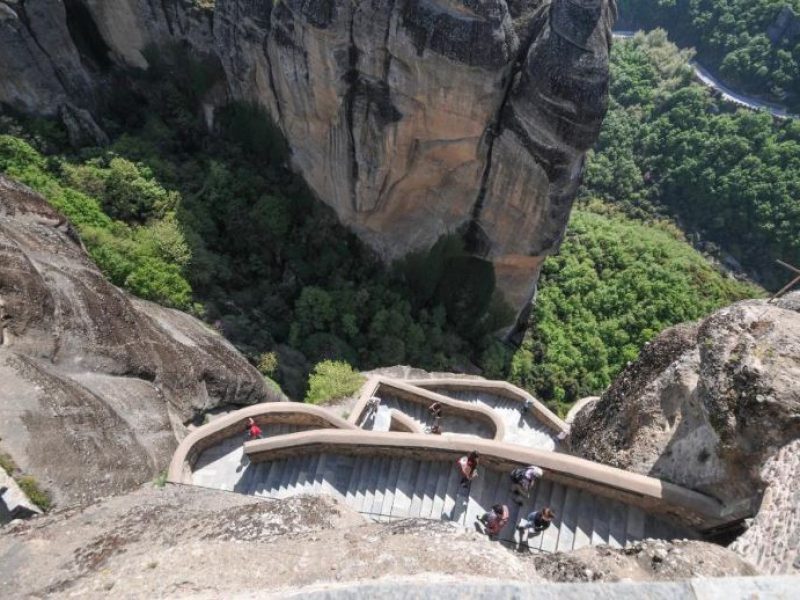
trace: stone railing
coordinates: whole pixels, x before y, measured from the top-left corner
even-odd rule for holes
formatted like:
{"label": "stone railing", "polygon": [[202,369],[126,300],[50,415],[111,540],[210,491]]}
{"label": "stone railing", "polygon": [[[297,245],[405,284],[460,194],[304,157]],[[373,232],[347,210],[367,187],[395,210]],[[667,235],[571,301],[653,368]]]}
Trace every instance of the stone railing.
{"label": "stone railing", "polygon": [[430,460],[454,460],[472,450],[478,450],[482,466],[509,471],[516,466],[534,464],[543,468],[547,479],[639,507],[648,512],[703,531],[731,522],[732,516],[726,515],[722,504],[709,496],[654,478],[625,471],[569,455],[539,450],[488,440],[458,436],[447,437],[389,432],[332,430],[328,429],[302,432],[244,443],[245,453],[253,463],[309,453],[320,452],[351,454],[385,455]]}
{"label": "stone railing", "polygon": [[436,401],[443,405],[443,413],[455,415],[487,425],[492,433],[495,440],[504,440],[506,432],[504,424],[499,416],[492,410],[474,403],[457,400],[431,391],[415,387],[404,381],[378,376],[372,376],[364,385],[348,420],[353,426],[358,426],[367,416],[367,403],[372,396],[380,396],[383,391],[409,402],[417,403],[427,407]]}
{"label": "stone railing", "polygon": [[316,429],[334,429],[355,430],[356,426],[316,406],[292,402],[272,402],[249,406],[220,417],[188,434],[179,445],[172,458],[168,473],[168,481],[175,483],[191,483],[191,469],[200,454],[206,449],[228,438],[245,433],[248,418],[253,418],[260,427],[272,424],[287,424],[305,426]]}
{"label": "stone railing", "polygon": [[420,424],[410,417],[398,410],[392,409],[390,412],[390,431],[395,432],[399,432],[416,433],[420,434],[424,433],[423,429]]}
{"label": "stone railing", "polygon": [[421,388],[427,388],[450,389],[456,391],[479,391],[494,394],[523,404],[527,402],[531,402],[531,410],[538,420],[556,433],[569,432],[569,425],[549,409],[540,401],[526,391],[507,382],[500,381],[458,378],[435,378],[433,379],[414,379],[406,380],[405,383]]}

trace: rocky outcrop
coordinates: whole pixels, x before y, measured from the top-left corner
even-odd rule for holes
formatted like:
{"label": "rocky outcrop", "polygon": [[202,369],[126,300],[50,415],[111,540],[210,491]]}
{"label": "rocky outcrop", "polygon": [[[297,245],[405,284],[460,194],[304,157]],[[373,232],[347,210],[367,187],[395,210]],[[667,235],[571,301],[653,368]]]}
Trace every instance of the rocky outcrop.
{"label": "rocky outcrop", "polygon": [[[578,415],[572,430],[573,449],[581,456],[671,481],[712,495],[722,500],[733,514],[754,515],[764,494],[762,509],[769,511],[756,519],[765,528],[768,520],[779,520],[794,533],[783,536],[797,543],[797,515],[790,512],[786,478],[775,474],[793,466],[774,457],[787,454],[783,448],[800,437],[800,293],[794,293],[778,302],[744,301],[722,309],[700,323],[669,329],[641,352],[640,358],[620,374],[589,416]],[[784,512],[777,518],[775,505]]]}
{"label": "rocky outcrop", "polygon": [[72,228],[63,217],[31,191],[0,176],[0,413],[0,440],[22,470],[33,475],[62,501],[90,499],[125,489],[149,479],[166,468],[184,424],[210,409],[277,399],[257,371],[218,334],[186,314],[136,299],[108,283],[81,247]]}
{"label": "rocky outcrop", "polygon": [[428,250],[443,234],[464,235],[470,252],[493,263],[496,285],[511,305],[523,308],[531,297],[543,258],[558,249],[581,173],[584,153],[595,141],[606,106],[610,28],[615,15],[614,0],[362,0],[358,2],[282,0],[217,0],[211,9],[189,0],[46,0],[54,8],[41,15],[22,3],[0,2],[0,64],[9,65],[0,79],[0,102],[52,115],[67,100],[89,109],[110,68],[147,68],[147,49],[177,43],[189,45],[194,55],[221,62],[229,96],[265,105],[290,142],[293,163],[319,197],[335,209],[337,215],[388,262],[412,252]]}
{"label": "rocky outcrop", "polygon": [[800,439],[791,442],[766,461],[761,471],[761,478],[767,485],[757,514],[750,524],[746,532],[731,545],[732,549],[760,568],[763,572],[800,574],[800,484]]}

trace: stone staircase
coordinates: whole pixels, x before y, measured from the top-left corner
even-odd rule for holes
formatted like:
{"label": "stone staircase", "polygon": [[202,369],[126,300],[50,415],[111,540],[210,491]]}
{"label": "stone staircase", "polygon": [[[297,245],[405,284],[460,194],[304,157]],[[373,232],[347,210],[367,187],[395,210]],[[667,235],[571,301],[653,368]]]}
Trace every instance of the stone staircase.
{"label": "stone staircase", "polygon": [[[203,485],[202,481],[214,481],[215,488],[264,497],[283,498],[298,494],[327,493],[338,497],[353,509],[376,521],[415,518],[451,521],[468,528],[477,527],[475,520],[497,502],[509,505],[511,519],[498,538],[505,543],[526,546],[533,550],[549,552],[570,550],[592,545],[607,544],[618,547],[628,542],[650,537],[692,537],[689,533],[644,513],[641,509],[570,486],[548,480],[539,481],[524,505],[518,507],[511,499],[508,473],[483,466],[468,490],[459,485],[460,475],[453,462],[441,460],[431,461],[387,455],[359,455],[311,452],[265,462],[249,463],[240,448],[195,470],[192,483]],[[558,512],[552,526],[542,534],[528,539],[517,527],[527,514],[544,506],[550,506]],[[222,458],[240,468],[220,468],[219,462]],[[209,476],[210,467],[215,473]]]}
{"label": "stone staircase", "polygon": [[[392,409],[400,411],[419,424],[423,431],[432,426],[433,420],[428,410],[431,402],[420,402],[409,400],[399,396],[383,393],[381,397],[381,403],[377,413],[367,417],[360,425],[365,429],[375,431],[389,431],[390,421],[390,413]],[[442,419],[442,426],[445,434],[456,434],[473,436],[491,440],[494,434],[484,422],[466,418],[460,415],[448,414],[446,406],[445,413]]]}
{"label": "stone staircase", "polygon": [[546,450],[555,450],[558,444],[555,431],[549,428],[533,415],[523,411],[523,403],[519,401],[486,390],[476,389],[456,390],[445,387],[429,387],[430,391],[458,400],[479,404],[495,411],[502,419],[506,426],[506,435],[503,441]]}

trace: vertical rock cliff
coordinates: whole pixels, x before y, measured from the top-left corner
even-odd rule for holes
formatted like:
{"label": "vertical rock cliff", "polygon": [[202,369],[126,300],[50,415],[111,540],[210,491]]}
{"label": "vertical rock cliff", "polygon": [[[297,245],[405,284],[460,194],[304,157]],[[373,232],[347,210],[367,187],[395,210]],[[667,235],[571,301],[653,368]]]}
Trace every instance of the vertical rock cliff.
{"label": "vertical rock cliff", "polygon": [[290,142],[293,163],[318,196],[387,262],[430,247],[444,234],[463,235],[469,251],[493,264],[497,287],[513,307],[524,308],[532,295],[543,257],[558,250],[582,169],[584,153],[595,140],[606,108],[610,30],[615,14],[614,0],[218,0],[214,3],[174,0],[44,0],[40,2],[0,2],[0,101],[28,110],[53,113],[65,104],[91,109],[105,72],[114,67],[147,69],[147,50],[175,42],[186,44],[200,57],[209,56],[223,64],[227,97],[255,101],[267,108]]}

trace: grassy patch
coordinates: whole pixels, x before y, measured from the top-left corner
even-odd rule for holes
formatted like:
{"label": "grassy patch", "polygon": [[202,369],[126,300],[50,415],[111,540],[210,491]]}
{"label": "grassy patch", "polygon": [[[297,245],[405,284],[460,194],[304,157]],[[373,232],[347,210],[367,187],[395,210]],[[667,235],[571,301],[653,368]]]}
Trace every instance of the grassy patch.
{"label": "grassy patch", "polygon": [[42,510],[47,511],[52,507],[52,500],[50,494],[41,488],[39,484],[34,477],[27,475],[17,477],[16,481],[20,488],[32,502]]}
{"label": "grassy patch", "polygon": [[0,467],[9,475],[13,475],[17,468],[16,464],[10,456],[0,451]]}

